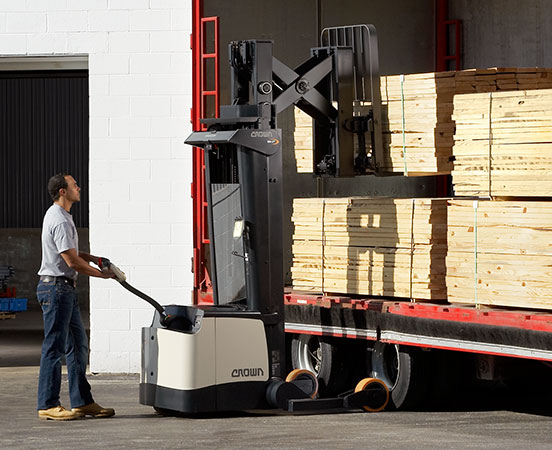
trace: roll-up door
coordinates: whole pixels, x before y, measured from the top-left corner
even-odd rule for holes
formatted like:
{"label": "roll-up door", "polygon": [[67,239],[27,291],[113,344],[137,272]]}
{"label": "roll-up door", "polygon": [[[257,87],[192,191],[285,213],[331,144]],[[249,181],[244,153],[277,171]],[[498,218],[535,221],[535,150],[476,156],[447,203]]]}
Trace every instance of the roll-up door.
{"label": "roll-up door", "polygon": [[61,172],[72,174],[81,187],[81,202],[74,205],[71,211],[77,227],[88,228],[88,168],[89,164],[88,75],[87,70],[47,71],[0,71],[0,228],[41,228],[44,212],[52,203],[47,191],[47,181],[51,175]]}

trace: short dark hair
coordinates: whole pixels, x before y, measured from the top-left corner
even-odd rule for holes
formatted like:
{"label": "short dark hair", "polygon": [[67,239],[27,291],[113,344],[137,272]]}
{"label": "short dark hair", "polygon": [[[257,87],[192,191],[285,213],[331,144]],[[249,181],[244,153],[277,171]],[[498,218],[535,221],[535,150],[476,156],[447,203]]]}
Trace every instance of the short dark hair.
{"label": "short dark hair", "polygon": [[53,201],[57,201],[60,196],[59,190],[63,188],[64,189],[68,189],[68,184],[65,178],[68,174],[62,173],[58,173],[50,178],[48,182],[48,192],[51,197]]}

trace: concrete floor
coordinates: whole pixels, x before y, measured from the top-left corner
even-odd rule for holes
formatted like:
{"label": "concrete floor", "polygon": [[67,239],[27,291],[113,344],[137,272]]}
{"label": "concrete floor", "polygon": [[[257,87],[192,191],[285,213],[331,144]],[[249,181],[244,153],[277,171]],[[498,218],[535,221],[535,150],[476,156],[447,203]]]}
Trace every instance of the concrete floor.
{"label": "concrete floor", "polygon": [[[162,417],[151,408],[138,404],[138,377],[131,375],[105,375],[89,377],[96,400],[102,404],[116,408],[116,416],[109,419],[85,419],[69,422],[39,421],[34,410],[38,367],[6,367],[0,369],[1,407],[0,412],[0,447],[23,449],[48,448],[67,449],[82,448],[185,449],[341,449],[368,448],[405,449],[480,449],[552,448],[550,430],[552,419],[548,416],[503,410],[436,412],[385,412],[376,414],[358,413],[295,416],[284,414],[249,414],[191,418]],[[67,385],[64,381],[62,400],[67,405]]]}
{"label": "concrete floor", "polygon": [[[326,449],[382,448],[389,449],[487,449],[552,448],[550,404],[541,404],[536,397],[531,401],[508,401],[504,398],[493,396],[476,397],[458,410],[446,411],[358,413],[314,415],[264,414],[243,414],[193,418],[160,416],[152,408],[138,404],[138,375],[104,375],[88,376],[98,403],[116,408],[116,416],[109,419],[86,419],[69,422],[38,421],[35,409],[36,391],[41,335],[27,331],[19,335],[0,333],[0,449],[42,449],[49,448],[66,449],[119,448],[152,449]],[[62,388],[62,404],[69,406],[65,379]]]}

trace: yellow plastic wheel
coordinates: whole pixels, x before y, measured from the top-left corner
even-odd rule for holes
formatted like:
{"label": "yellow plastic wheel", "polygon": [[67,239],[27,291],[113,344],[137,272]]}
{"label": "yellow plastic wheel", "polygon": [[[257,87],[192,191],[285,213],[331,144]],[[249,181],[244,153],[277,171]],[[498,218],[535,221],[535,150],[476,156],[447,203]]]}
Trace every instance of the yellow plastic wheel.
{"label": "yellow plastic wheel", "polygon": [[384,382],[378,379],[374,378],[364,378],[357,384],[354,391],[359,392],[365,390],[374,390],[378,391],[385,392],[385,400],[383,404],[379,405],[364,405],[363,409],[369,412],[378,412],[383,410],[387,405],[389,401],[389,390]]}
{"label": "yellow plastic wheel", "polygon": [[305,387],[305,383],[302,383],[300,387],[309,396],[314,399],[318,392],[318,379],[313,373],[308,370],[304,369],[293,369],[287,376],[285,382],[291,382],[298,381],[296,382],[307,381],[311,382],[310,388],[307,392],[303,388]]}

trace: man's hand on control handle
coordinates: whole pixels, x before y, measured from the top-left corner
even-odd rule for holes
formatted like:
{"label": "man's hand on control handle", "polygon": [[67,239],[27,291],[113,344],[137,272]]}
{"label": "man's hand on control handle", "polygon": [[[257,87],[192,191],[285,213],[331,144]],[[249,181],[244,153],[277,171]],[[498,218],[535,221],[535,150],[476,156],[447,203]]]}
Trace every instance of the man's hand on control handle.
{"label": "man's hand on control handle", "polygon": [[102,276],[102,278],[107,279],[115,279],[115,275],[113,271],[109,269],[103,268],[105,269],[101,269],[100,272]]}
{"label": "man's hand on control handle", "polygon": [[107,258],[99,257],[98,260],[98,265],[102,273],[111,275],[105,278],[115,278],[118,282],[122,282],[126,281],[126,276],[123,271],[116,266]]}

